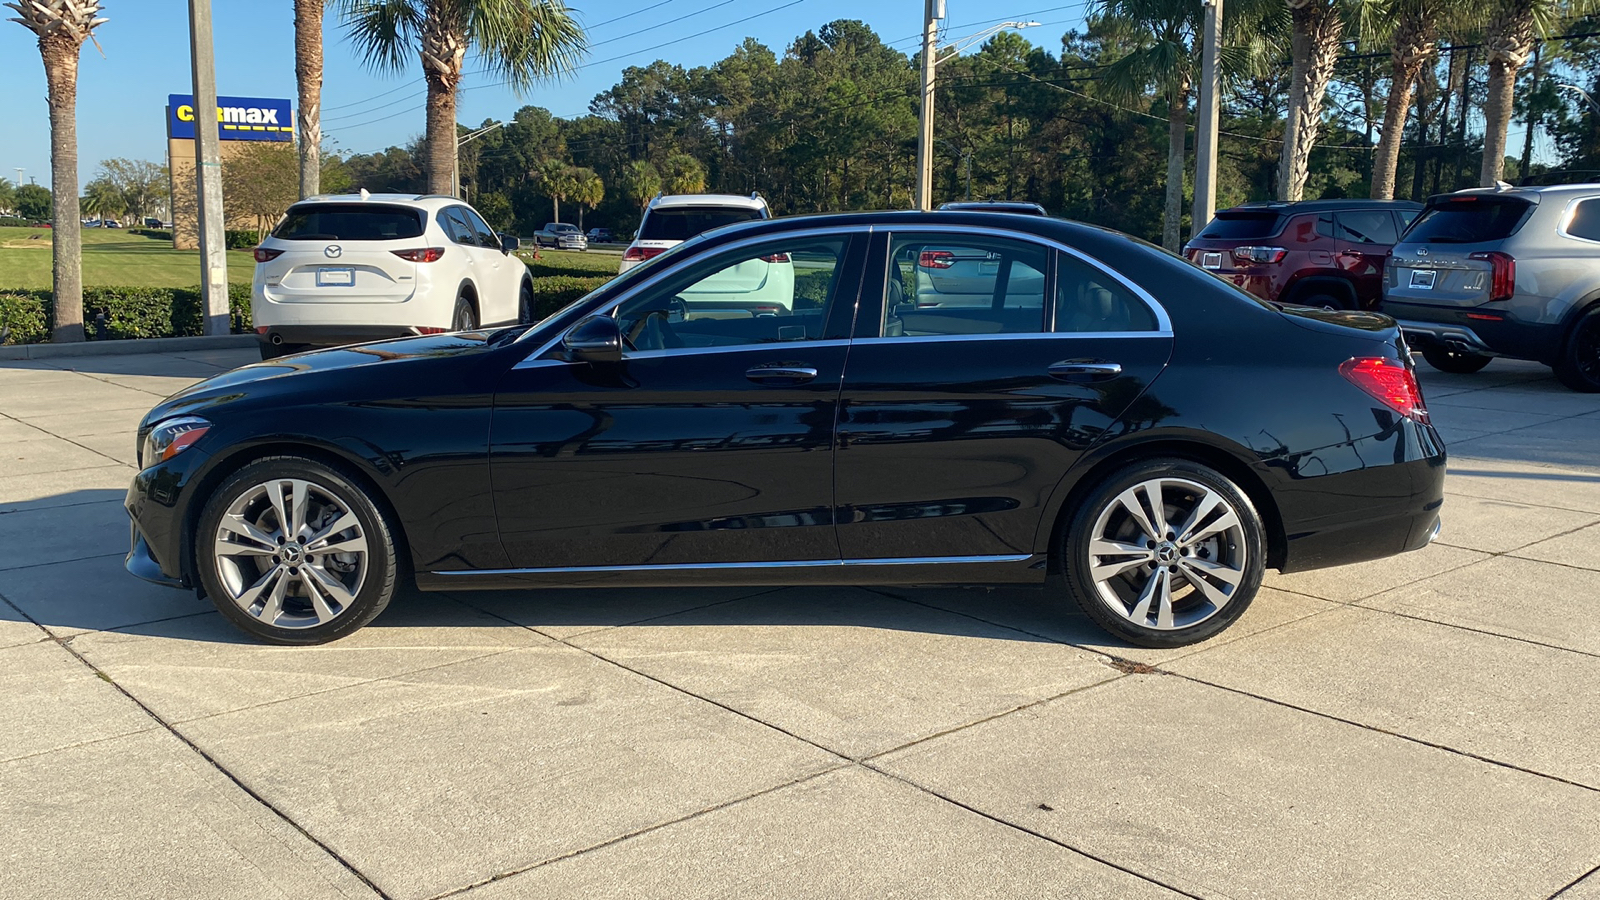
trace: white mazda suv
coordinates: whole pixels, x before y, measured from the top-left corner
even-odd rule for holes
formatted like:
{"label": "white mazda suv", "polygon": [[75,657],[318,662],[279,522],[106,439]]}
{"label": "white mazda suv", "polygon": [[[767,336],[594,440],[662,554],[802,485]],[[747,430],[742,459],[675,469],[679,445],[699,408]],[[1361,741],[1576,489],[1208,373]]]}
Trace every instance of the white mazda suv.
{"label": "white mazda suv", "polygon": [[317,196],[296,203],[256,249],[251,309],[264,360],[300,350],[405,336],[468,330],[530,321],[533,307],[532,283],[525,264],[514,255],[518,239],[495,233],[478,213],[458,198],[434,195],[368,194]]}

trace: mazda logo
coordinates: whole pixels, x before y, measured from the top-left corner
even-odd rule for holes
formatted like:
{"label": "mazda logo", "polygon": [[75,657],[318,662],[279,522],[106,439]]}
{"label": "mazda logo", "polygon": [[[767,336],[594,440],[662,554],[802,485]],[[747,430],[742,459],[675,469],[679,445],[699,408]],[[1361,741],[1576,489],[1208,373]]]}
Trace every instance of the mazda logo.
{"label": "mazda logo", "polygon": [[329,245],[324,250],[324,255],[331,259],[338,259],[342,254],[342,248],[338,245]]}
{"label": "mazda logo", "polygon": [[1419,257],[1426,257],[1429,255],[1429,251],[1425,248],[1418,248],[1416,251],[1416,255]]}

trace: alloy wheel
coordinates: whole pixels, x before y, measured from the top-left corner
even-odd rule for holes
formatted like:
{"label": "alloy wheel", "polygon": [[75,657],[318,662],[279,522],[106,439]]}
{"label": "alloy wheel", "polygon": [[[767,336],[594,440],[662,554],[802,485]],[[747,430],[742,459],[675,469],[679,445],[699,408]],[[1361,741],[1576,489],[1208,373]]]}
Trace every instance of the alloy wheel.
{"label": "alloy wheel", "polygon": [[1088,572],[1098,598],[1114,615],[1140,628],[1170,631],[1192,627],[1217,615],[1237,596],[1250,562],[1239,511],[1220,493],[1190,479],[1167,477],[1144,480],[1119,493],[1099,512],[1088,545]]}
{"label": "alloy wheel", "polygon": [[240,493],[223,513],[213,539],[214,571],[230,602],[260,623],[277,628],[302,629],[324,625],[343,614],[355,601],[366,581],[369,555],[367,538],[351,504],[326,487],[304,479],[280,478],[258,484]]}

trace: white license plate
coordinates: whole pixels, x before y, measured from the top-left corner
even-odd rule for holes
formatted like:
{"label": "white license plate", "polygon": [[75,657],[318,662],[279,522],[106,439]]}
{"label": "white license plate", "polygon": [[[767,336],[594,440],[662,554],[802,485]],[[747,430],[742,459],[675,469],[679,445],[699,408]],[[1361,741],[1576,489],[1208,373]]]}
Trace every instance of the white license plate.
{"label": "white license plate", "polygon": [[1201,266],[1206,269],[1213,270],[1219,270],[1222,265],[1222,254],[1219,252],[1203,252],[1201,255]]}
{"label": "white license plate", "polygon": [[1414,289],[1429,290],[1434,288],[1437,274],[1437,270],[1427,269],[1412,269],[1409,286]]}
{"label": "white license plate", "polygon": [[317,286],[353,286],[354,280],[354,269],[349,267],[337,268],[330,268],[324,267],[318,269],[316,279]]}

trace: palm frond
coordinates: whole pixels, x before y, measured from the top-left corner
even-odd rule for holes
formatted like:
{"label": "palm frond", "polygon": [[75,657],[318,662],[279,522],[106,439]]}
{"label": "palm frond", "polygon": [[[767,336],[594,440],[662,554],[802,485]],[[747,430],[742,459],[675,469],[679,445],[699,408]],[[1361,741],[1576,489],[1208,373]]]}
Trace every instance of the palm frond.
{"label": "palm frond", "polygon": [[587,35],[563,0],[466,0],[469,4],[467,26],[468,39],[475,46],[486,69],[501,77],[514,91],[521,93],[540,81],[570,75],[587,49]]}
{"label": "palm frond", "polygon": [[418,0],[338,0],[338,8],[347,34],[367,67],[380,72],[398,72],[404,70],[416,51],[424,13]]}

